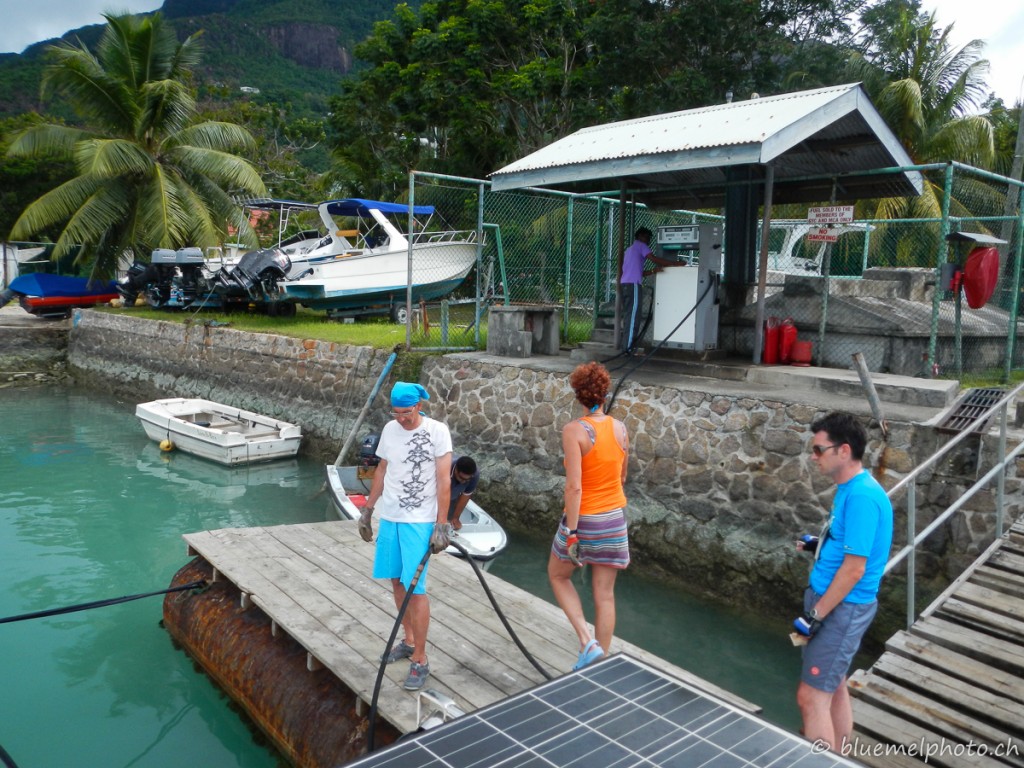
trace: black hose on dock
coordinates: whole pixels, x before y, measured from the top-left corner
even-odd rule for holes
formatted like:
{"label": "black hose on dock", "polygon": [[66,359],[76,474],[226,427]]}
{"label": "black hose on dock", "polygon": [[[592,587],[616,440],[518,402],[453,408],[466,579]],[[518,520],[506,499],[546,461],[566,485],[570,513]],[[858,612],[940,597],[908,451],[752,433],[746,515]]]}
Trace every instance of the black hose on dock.
{"label": "black hose on dock", "polygon": [[191,583],[157,591],[95,601],[75,605],[0,618],[0,624],[64,614],[127,602],[147,597],[162,595],[169,593],[196,589],[200,589],[206,586],[206,581],[196,581]]}
{"label": "black hose on dock", "polygon": [[533,667],[547,680],[552,680],[553,676],[543,668],[525,647],[516,634],[499,606],[484,578],[483,573],[475,561],[459,543],[452,541],[451,545],[461,552],[469,562],[479,580],[497,615],[505,627],[513,641]]}
{"label": "black hose on dock", "polygon": [[[431,554],[429,546],[427,551],[420,563],[408,588],[383,654],[375,683],[368,720],[367,752],[373,752],[375,747],[375,735],[377,703],[387,662],[386,657],[393,645],[413,591]],[[526,648],[518,637],[502,611],[485,580],[482,572],[476,562],[462,545],[454,541],[450,541],[450,545],[456,548],[470,564],[490,601],[493,608],[514,642],[526,658],[545,679],[550,680],[554,677],[543,668]]]}
{"label": "black hose on dock", "polygon": [[410,584],[406,589],[406,594],[399,611],[383,653],[375,682],[368,719],[367,752],[373,752],[375,748],[375,737],[377,706],[379,694],[387,663],[387,657],[397,636],[398,631],[414,590],[431,553],[429,544],[426,552],[420,562]]}

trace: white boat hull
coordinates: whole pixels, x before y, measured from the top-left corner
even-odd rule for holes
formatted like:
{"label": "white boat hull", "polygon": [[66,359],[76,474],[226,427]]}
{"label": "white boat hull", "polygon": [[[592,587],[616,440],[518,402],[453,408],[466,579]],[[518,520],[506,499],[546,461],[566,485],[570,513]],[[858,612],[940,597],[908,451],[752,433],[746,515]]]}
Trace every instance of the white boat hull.
{"label": "white boat hull", "polygon": [[[386,302],[397,297],[404,302],[409,276],[408,249],[385,251],[369,251],[338,256],[328,261],[310,264],[311,274],[301,279],[280,283],[287,297],[312,308],[321,309],[358,307],[374,302]],[[470,242],[443,242],[439,243],[416,243],[413,248],[413,267],[412,280],[414,299],[430,300],[451,292],[463,281],[476,262],[477,244]]]}
{"label": "white boat hull", "polygon": [[[498,556],[507,547],[507,536],[501,526],[476,503],[470,499],[460,518],[463,527],[458,531],[453,532],[452,540],[459,543],[474,560],[486,562]],[[330,464],[326,466],[327,486],[332,505],[342,520],[358,520],[361,509],[349,498],[349,494],[367,495],[370,489],[370,480],[359,480],[356,467],[340,467]],[[460,557],[464,555],[453,546],[448,548],[447,553]]]}
{"label": "white boat hull", "polygon": [[234,466],[296,456],[301,442],[301,428],[293,424],[244,410],[202,399],[168,398],[137,405],[136,412],[148,437],[157,442],[170,441],[178,450],[229,466]]}

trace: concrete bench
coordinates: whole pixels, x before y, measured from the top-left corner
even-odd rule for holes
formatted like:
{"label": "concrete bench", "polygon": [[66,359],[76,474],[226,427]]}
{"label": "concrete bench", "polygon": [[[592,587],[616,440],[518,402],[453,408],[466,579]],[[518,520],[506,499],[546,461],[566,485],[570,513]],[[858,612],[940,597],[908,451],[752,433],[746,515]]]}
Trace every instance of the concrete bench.
{"label": "concrete bench", "polygon": [[488,334],[487,349],[488,353],[502,356],[526,358],[537,354],[558,355],[560,347],[559,319],[560,307],[547,305],[510,305],[506,306],[490,306],[488,317]]}

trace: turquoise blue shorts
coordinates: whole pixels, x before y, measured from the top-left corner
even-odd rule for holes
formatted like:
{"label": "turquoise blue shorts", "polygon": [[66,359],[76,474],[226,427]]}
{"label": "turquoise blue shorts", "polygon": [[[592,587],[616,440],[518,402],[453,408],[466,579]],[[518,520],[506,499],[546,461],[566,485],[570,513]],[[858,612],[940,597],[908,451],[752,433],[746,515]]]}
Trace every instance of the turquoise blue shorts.
{"label": "turquoise blue shorts", "polygon": [[[381,520],[379,524],[373,571],[373,578],[398,579],[408,589],[424,556],[428,550],[430,539],[434,529],[434,523],[396,523],[392,521]],[[426,590],[428,560],[412,594],[424,594]]]}

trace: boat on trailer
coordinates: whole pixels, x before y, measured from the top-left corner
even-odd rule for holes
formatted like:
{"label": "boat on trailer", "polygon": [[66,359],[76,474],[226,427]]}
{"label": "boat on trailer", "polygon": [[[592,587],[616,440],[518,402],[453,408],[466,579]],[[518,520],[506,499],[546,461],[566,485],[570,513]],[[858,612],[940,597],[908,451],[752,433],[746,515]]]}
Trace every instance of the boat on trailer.
{"label": "boat on trailer", "polygon": [[[426,205],[413,207],[414,226],[419,229],[410,235],[404,234],[398,223],[409,214],[409,205],[353,198],[321,202],[317,208],[327,234],[314,248],[291,254],[292,260],[302,259],[309,273],[302,277],[282,282],[281,287],[288,298],[312,309],[325,310],[333,317],[359,313],[373,307],[390,312],[393,319],[403,322],[410,276],[410,249],[412,301],[433,300],[451,293],[463,282],[477,261],[478,245],[476,231],[428,231],[429,222],[435,211],[433,206]],[[355,221],[355,227],[345,229],[343,224]]]}
{"label": "boat on trailer", "polygon": [[148,437],[157,442],[166,450],[176,449],[229,466],[294,457],[301,443],[301,428],[297,425],[245,410],[203,399],[183,398],[167,398],[138,404],[135,411]]}
{"label": "boat on trailer", "polygon": [[[452,533],[452,540],[462,546],[473,559],[487,567],[488,563],[498,556],[507,547],[507,535],[501,526],[471,498],[460,516],[461,529]],[[341,467],[329,463],[326,467],[327,487],[333,508],[342,520],[358,520],[371,488],[374,467],[354,466]],[[462,553],[451,545],[446,552],[462,558]]]}
{"label": "boat on trailer", "polygon": [[65,276],[46,273],[27,273],[15,278],[6,289],[0,292],[0,307],[16,298],[24,310],[38,317],[53,318],[67,318],[75,308],[84,308],[107,303],[119,297],[115,281],[96,280],[84,277]]}

